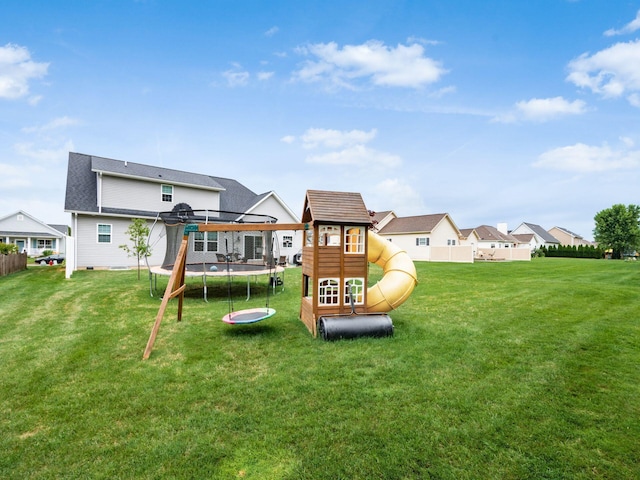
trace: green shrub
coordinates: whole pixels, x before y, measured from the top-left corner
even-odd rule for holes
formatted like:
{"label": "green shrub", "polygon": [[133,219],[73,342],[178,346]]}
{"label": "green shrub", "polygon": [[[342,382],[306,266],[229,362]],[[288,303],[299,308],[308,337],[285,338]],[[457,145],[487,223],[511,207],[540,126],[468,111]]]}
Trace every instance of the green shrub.
{"label": "green shrub", "polygon": [[7,254],[19,253],[18,250],[17,246],[15,244],[1,243],[0,244],[0,254],[6,255]]}

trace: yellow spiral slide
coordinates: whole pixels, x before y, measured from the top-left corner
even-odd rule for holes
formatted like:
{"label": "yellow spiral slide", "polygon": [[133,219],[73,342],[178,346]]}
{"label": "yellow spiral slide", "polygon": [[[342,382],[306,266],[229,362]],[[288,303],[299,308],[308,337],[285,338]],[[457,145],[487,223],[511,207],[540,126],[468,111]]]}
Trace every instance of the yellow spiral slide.
{"label": "yellow spiral slide", "polygon": [[367,290],[367,312],[388,312],[396,308],[407,300],[418,282],[416,270],[412,260],[406,252],[399,247],[373,232],[368,231],[368,262],[378,264],[383,270],[383,278]]}

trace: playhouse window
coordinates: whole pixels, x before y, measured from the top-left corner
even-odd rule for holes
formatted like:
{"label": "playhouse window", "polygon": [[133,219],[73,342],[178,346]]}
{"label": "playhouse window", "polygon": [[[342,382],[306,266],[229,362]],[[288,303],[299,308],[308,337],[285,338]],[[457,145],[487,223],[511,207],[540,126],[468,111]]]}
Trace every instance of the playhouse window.
{"label": "playhouse window", "polygon": [[[199,232],[194,232],[194,251],[201,252],[205,251],[208,252],[218,252],[218,232]],[[205,233],[206,233],[206,243],[205,240]]]}
{"label": "playhouse window", "polygon": [[339,303],[339,299],[340,291],[338,279],[322,279],[319,281],[318,300],[318,305],[334,305]]}
{"label": "playhouse window", "polygon": [[161,187],[161,191],[162,201],[165,202],[172,202],[173,200],[173,186],[171,185],[164,185],[164,183]]}
{"label": "playhouse window", "polygon": [[345,253],[364,253],[364,227],[345,227]]}
{"label": "playhouse window", "polygon": [[340,246],[340,226],[331,226],[325,225],[319,227],[319,231],[318,246]]}
{"label": "playhouse window", "polygon": [[310,229],[305,231],[305,246],[310,247],[314,246],[313,245],[313,230]]}
{"label": "playhouse window", "polygon": [[348,305],[350,304],[350,300],[349,289],[351,290],[351,295],[353,296],[354,304],[356,305],[360,305],[364,304],[364,278],[350,278],[345,280],[345,296],[344,303]]}

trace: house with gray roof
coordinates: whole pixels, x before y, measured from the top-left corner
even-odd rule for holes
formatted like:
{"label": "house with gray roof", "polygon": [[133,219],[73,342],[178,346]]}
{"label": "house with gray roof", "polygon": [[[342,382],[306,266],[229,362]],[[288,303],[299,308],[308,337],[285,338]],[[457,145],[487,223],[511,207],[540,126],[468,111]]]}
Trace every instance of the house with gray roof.
{"label": "house with gray roof", "polygon": [[535,251],[542,246],[557,246],[561,244],[555,237],[539,225],[525,222],[523,222],[515,229],[510,232],[512,235],[533,234],[533,238],[529,243],[531,251]]}
{"label": "house with gray roof", "polygon": [[24,211],[20,210],[0,218],[0,242],[14,244],[17,246],[19,252],[26,252],[28,256],[35,257],[40,256],[42,252],[50,250],[57,254],[65,254],[66,250],[66,238],[68,227],[65,225],[50,225],[36,218]]}
{"label": "house with gray roof", "polygon": [[[65,211],[72,215],[71,229],[75,242],[73,260],[76,268],[96,267],[113,268],[135,266],[136,259],[127,255],[120,245],[131,243],[126,232],[134,218],[145,219],[153,229],[150,237],[152,253],[148,260],[150,265],[160,265],[164,259],[166,244],[161,228],[152,227],[160,212],[170,211],[178,204],[187,204],[192,210],[206,210],[213,213],[210,221],[224,222],[240,220],[242,216],[251,214],[268,215],[277,218],[279,223],[298,223],[298,218],[274,191],[257,194],[233,179],[183,171],[78,153],[69,152],[65,205]],[[279,255],[291,257],[302,247],[301,233],[297,239],[296,232],[278,231]],[[213,249],[224,254],[224,243],[208,239],[204,242],[200,238],[199,249]],[[256,250],[239,252],[245,258],[261,258],[262,252]],[[240,249],[256,249],[260,242],[240,242]]]}

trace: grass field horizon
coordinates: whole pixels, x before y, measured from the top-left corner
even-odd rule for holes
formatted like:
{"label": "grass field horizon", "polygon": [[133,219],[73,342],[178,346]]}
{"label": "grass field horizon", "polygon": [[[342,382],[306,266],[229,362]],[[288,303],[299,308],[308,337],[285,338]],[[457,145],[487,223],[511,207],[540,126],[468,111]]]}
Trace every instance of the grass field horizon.
{"label": "grass field horizon", "polygon": [[[67,281],[63,267],[30,266],[27,270],[0,279],[0,477],[9,479],[90,478],[409,479],[546,478],[640,478],[640,262],[540,258],[527,262],[494,262],[462,264],[416,262],[419,284],[407,302],[391,314],[396,330],[392,338],[331,342],[313,339],[299,319],[300,269],[286,270],[285,289],[269,300],[277,315],[259,324],[235,327],[219,321],[228,310],[225,284],[210,284],[209,303],[203,301],[198,279],[189,279],[182,322],[176,322],[177,301],[170,303],[149,361],[141,359],[160,301],[149,296],[149,282],[137,280],[136,271],[78,271]],[[264,306],[266,285],[256,284],[250,302],[244,302],[245,282],[234,283],[235,308]],[[378,278],[381,271],[372,265],[371,278]],[[160,291],[167,282],[159,278]]]}

